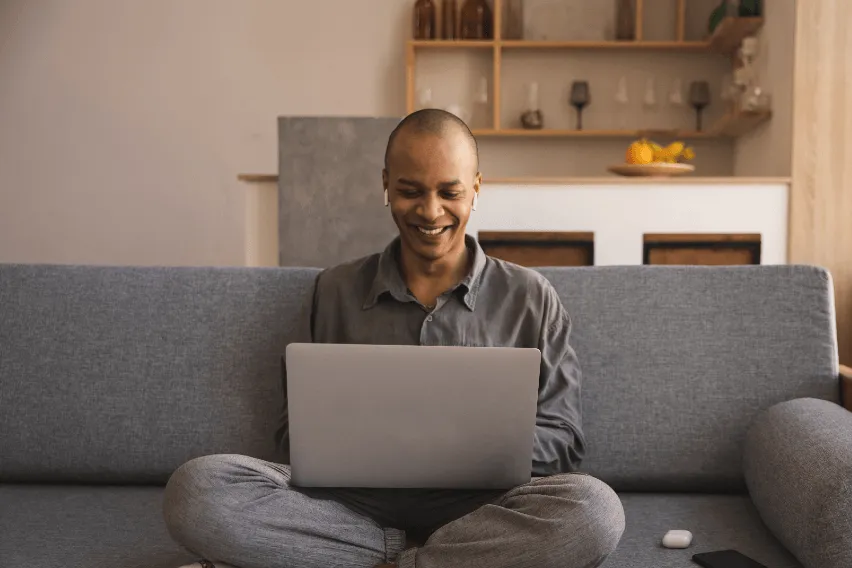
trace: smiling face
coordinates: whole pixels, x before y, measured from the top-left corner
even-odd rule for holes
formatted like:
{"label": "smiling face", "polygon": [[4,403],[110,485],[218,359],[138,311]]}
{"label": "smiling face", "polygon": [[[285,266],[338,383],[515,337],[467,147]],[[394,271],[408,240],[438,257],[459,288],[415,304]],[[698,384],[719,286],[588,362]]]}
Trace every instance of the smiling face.
{"label": "smiling face", "polygon": [[392,216],[399,230],[404,254],[411,253],[424,260],[434,262],[464,250],[464,237],[475,194],[479,189],[481,177],[477,171],[476,157],[468,139],[458,128],[448,128],[440,134],[404,130],[400,132],[390,152],[387,169],[383,171],[383,184],[388,193]]}

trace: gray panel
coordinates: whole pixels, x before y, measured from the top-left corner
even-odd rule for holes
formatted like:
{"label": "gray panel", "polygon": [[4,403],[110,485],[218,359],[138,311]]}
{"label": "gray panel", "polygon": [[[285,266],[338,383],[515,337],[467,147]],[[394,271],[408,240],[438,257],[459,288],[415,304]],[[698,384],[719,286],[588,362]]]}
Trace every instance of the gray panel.
{"label": "gray panel", "polygon": [[388,208],[383,207],[381,176],[387,139],[401,118],[337,117],[279,117],[279,262],[280,266],[328,267],[382,250],[397,233]]}

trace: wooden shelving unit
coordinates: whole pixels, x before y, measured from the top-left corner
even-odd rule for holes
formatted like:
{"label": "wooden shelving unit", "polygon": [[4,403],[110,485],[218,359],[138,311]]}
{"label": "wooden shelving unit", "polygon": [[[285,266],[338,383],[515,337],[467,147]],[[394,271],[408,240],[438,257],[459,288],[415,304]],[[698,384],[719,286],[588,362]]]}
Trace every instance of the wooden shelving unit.
{"label": "wooden shelving unit", "polygon": [[[728,56],[733,54],[744,38],[755,34],[763,25],[764,18],[726,18],[718,27],[712,36],[702,41],[686,41],[686,0],[676,0],[676,27],[673,41],[655,41],[643,40],[643,0],[636,0],[636,39],[632,41],[552,41],[506,40],[501,38],[503,7],[503,0],[494,0],[494,40],[409,40],[406,45],[406,104],[408,113],[415,111],[416,69],[417,52],[421,51],[444,50],[460,50],[491,51],[493,60],[491,99],[493,106],[492,128],[475,130],[474,134],[481,137],[534,138],[634,138],[647,130],[566,130],[556,129],[530,130],[501,127],[501,78],[503,55],[508,52],[521,51],[557,51],[561,50],[696,53],[716,53]],[[702,132],[658,130],[653,132],[662,136],[687,139],[740,136],[769,119],[772,113],[744,113],[734,112],[727,115],[716,124]]]}

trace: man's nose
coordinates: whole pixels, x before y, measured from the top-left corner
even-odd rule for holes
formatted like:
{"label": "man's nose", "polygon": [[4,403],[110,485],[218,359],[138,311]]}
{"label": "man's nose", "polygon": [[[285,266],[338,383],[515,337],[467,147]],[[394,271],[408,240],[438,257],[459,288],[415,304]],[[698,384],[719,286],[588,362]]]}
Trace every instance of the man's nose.
{"label": "man's nose", "polygon": [[443,213],[443,208],[440,199],[433,195],[427,194],[421,201],[418,213],[422,218],[429,221],[433,221],[439,218]]}

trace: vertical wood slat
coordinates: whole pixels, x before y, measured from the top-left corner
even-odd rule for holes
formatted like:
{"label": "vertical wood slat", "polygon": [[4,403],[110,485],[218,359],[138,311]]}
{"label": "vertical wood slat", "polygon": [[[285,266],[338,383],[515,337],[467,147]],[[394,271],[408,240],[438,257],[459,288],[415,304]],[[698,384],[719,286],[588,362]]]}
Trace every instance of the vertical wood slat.
{"label": "vertical wood slat", "polygon": [[503,4],[503,0],[494,0],[494,6],[493,11],[494,19],[493,23],[494,39],[492,85],[492,128],[496,130],[501,128],[501,118],[500,114],[501,102],[501,79],[502,57],[502,47],[501,42],[502,36]]}
{"label": "vertical wood slat", "polygon": [[493,39],[498,40],[502,39],[503,4],[503,0],[493,0]]}
{"label": "vertical wood slat", "polygon": [[416,69],[415,67],[416,57],[414,46],[409,43],[406,48],[406,114],[414,113],[415,107]]}
{"label": "vertical wood slat", "polygon": [[676,0],[677,4],[676,8],[677,14],[676,18],[677,20],[675,33],[676,41],[685,41],[686,31],[686,0]]}
{"label": "vertical wood slat", "polygon": [[848,87],[848,63],[852,58],[852,40],[847,36],[846,25],[852,18],[852,3],[847,0],[812,0],[796,3],[793,109],[792,180],[790,196],[788,262],[823,266],[831,272],[834,286],[840,361],[848,365],[852,359],[852,220],[852,164],[847,155],[852,143],[852,91]]}
{"label": "vertical wood slat", "polygon": [[636,0],[635,7],[635,24],[636,28],[635,33],[635,38],[637,42],[643,40],[644,22],[644,4],[643,0]]}

